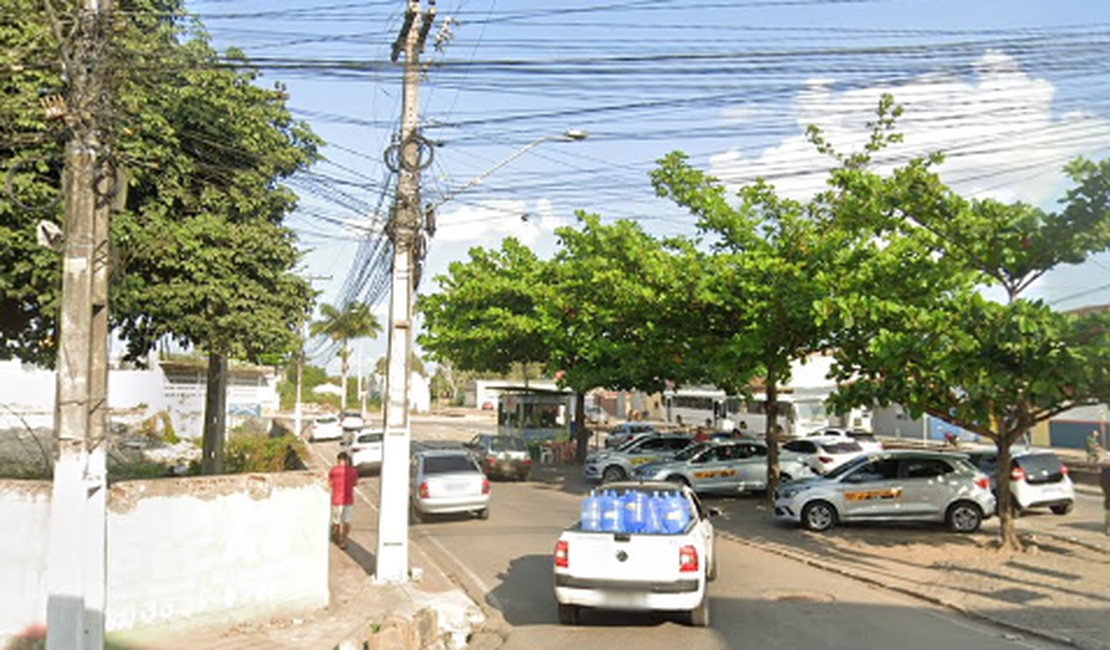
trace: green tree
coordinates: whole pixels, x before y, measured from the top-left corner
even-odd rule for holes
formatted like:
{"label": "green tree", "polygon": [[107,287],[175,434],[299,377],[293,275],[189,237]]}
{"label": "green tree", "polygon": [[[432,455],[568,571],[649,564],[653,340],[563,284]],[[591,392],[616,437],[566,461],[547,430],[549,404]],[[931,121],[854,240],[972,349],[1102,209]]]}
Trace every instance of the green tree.
{"label": "green tree", "polygon": [[803,203],[778,196],[772,187],[759,180],[739,190],[737,206],[730,204],[727,189],[718,180],[690,166],[685,155],[678,151],[665,157],[651,176],[657,192],[691,211],[702,234],[708,237],[710,253],[701,259],[701,290],[687,333],[707,379],[730,394],[746,393],[755,377],[764,377],[769,495],[779,483],[777,418],[779,411],[778,387],[790,381],[790,363],[824,347],[830,334],[820,325],[815,303],[827,295],[827,283],[847,243],[847,234],[838,228],[826,206],[819,200]]}
{"label": "green tree", "polygon": [[[297,322],[310,303],[309,287],[291,272],[299,257],[293,233],[281,224],[295,204],[295,195],[280,182],[315,161],[318,138],[287,112],[284,93],[259,88],[259,77],[237,51],[222,60],[209,45],[205,34],[175,0],[124,0],[114,12],[104,12],[102,30],[112,38],[97,61],[104,66],[108,101],[94,107],[69,107],[73,110],[104,110],[110,127],[101,137],[106,144],[104,179],[121,170],[127,186],[104,181],[101,191],[120,206],[112,221],[111,323],[127,343],[129,356],[140,359],[160,338],[171,337],[208,353],[211,377],[205,431],[207,470],[217,469],[222,455],[223,383],[228,356],[257,360],[267,354],[292,350]],[[0,255],[25,261],[0,271],[0,297],[19,317],[4,320],[3,354],[46,363],[53,361],[59,270],[58,259],[33,250],[34,226],[11,200],[0,201],[0,216],[18,235]],[[52,78],[32,77],[31,82],[65,93],[65,76],[58,52],[68,46],[53,39],[71,17],[59,16],[54,30],[28,27],[30,34],[41,34],[40,46],[4,50],[12,69],[47,71]],[[57,161],[46,156],[57,144],[45,139],[39,163],[21,166],[7,159],[22,198],[48,196],[44,189],[57,184]],[[12,139],[54,129],[27,108],[36,95],[25,92],[4,109]],[[45,22],[50,13],[28,5],[27,17]],[[21,71],[7,80],[16,90],[28,90]],[[19,39],[5,30],[0,37]]]}
{"label": "green tree", "polygon": [[561,385],[572,387],[576,394],[575,418],[578,462],[584,461],[588,442],[584,402],[585,394],[593,388],[662,390],[668,380],[681,380],[699,370],[687,363],[690,350],[686,334],[690,319],[690,306],[697,303],[696,254],[691,243],[680,240],[656,240],[633,221],[619,220],[606,226],[597,215],[579,213],[577,226],[557,229],[561,248],[548,266],[540,310],[543,318],[542,332],[549,355],[549,371],[557,374]]}
{"label": "green tree", "polygon": [[347,387],[347,380],[349,368],[350,341],[364,337],[375,338],[378,333],[382,331],[382,326],[367,304],[351,302],[341,308],[328,304],[321,305],[321,318],[311,323],[309,331],[311,336],[324,336],[335,342],[340,344],[339,356],[341,361],[341,386],[342,390],[341,409],[346,409]]}
{"label": "green tree", "polygon": [[[939,154],[916,159],[883,176],[870,168],[870,152],[847,160],[833,175],[837,217],[869,233],[868,257],[860,260],[857,273],[842,275],[835,291],[821,303],[826,314],[838,324],[836,376],[845,383],[836,400],[843,405],[902,403],[915,417],[925,413],[994,441],[999,451],[998,487],[1001,543],[1008,548],[1021,547],[1010,501],[1010,446],[1035,425],[1075,406],[1105,401],[1110,394],[1110,331],[1107,313],[1077,314],[1056,312],[1040,301],[1021,296],[1034,280],[1058,265],[1075,263],[1110,247],[1110,162],[1075,161],[1066,169],[1074,184],[1061,201],[1059,212],[1045,212],[1023,204],[964,199],[945,186],[934,169],[944,160]],[[887,117],[897,116],[891,98],[883,98],[876,133],[893,127]],[[1001,287],[1005,300],[990,300],[980,291],[984,287]],[[832,151],[815,130],[814,141],[826,151]]]}
{"label": "green tree", "polygon": [[468,261],[451,262],[446,275],[436,276],[438,292],[418,296],[416,308],[423,318],[423,332],[416,340],[438,362],[449,362],[459,370],[507,374],[515,364],[546,363],[548,356],[538,313],[544,292],[541,286],[541,273],[544,265],[531,250],[512,237],[503,240],[499,251],[492,251],[477,247],[470,249]]}

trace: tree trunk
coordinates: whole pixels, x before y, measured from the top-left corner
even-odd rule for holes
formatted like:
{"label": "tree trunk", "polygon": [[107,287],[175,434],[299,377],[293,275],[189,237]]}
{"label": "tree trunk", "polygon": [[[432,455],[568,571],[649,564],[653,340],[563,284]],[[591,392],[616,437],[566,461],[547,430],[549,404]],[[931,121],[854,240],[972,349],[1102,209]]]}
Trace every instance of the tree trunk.
{"label": "tree trunk", "polygon": [[585,423],[585,391],[575,391],[575,411],[574,415],[576,446],[575,461],[577,465],[584,465],[588,450],[589,432],[586,428]]}
{"label": "tree trunk", "polygon": [[767,372],[765,390],[765,439],[767,450],[767,483],[766,498],[769,503],[773,505],[774,495],[780,482],[780,477],[777,428],[778,406],[777,375],[772,365]]}
{"label": "tree trunk", "polygon": [[204,425],[202,441],[202,455],[201,472],[206,475],[222,473],[223,469],[226,418],[227,358],[223,355],[210,352],[208,361],[206,391]]}
{"label": "tree trunk", "polygon": [[348,361],[349,353],[346,341],[344,341],[341,353],[341,413],[346,410],[348,375]]}
{"label": "tree trunk", "polygon": [[1016,550],[1022,550],[1022,544],[1017,531],[1016,519],[1017,505],[1011,492],[1011,438],[1001,431],[996,442],[998,453],[998,463],[996,479],[996,488],[998,503],[998,511],[1000,526],[1000,544],[1003,549]]}

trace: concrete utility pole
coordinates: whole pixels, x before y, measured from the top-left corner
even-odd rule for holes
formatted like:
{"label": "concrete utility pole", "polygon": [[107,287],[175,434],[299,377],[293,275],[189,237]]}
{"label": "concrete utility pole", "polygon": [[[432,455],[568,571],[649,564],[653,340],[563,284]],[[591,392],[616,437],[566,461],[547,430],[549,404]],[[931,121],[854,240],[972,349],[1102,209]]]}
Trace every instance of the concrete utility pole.
{"label": "concrete utility pole", "polygon": [[384,444],[379,509],[376,579],[383,582],[398,583],[408,580],[408,496],[410,439],[409,406],[412,339],[412,309],[415,279],[421,254],[421,217],[419,187],[419,172],[430,163],[430,149],[418,133],[419,57],[435,17],[435,0],[429,0],[429,8],[421,13],[420,0],[409,0],[401,31],[393,46],[392,60],[396,61],[404,54],[404,67],[401,134],[394,150],[399,178],[390,223],[390,233],[394,250],[391,293]]}
{"label": "concrete utility pole", "polygon": [[110,215],[109,191],[98,184],[99,178],[115,187],[114,175],[104,151],[104,102],[106,91],[102,82],[102,14],[112,7],[104,0],[86,0],[80,10],[72,56],[66,56],[69,78],[67,123],[73,135],[66,144],[63,180],[65,191],[65,241],[63,253],[62,309],[59,317],[55,428],[58,444],[51,504],[48,550],[47,648],[51,650],[102,648],[104,640],[105,567],[105,508],[106,474],[103,441],[106,433],[107,385],[108,238]]}

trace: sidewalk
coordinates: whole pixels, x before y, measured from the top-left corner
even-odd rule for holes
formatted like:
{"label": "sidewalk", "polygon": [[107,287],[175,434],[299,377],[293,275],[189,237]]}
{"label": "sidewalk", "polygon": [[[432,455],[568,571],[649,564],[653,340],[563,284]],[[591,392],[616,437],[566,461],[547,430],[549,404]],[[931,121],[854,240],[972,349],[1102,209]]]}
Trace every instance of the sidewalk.
{"label": "sidewalk", "polygon": [[[233,625],[209,625],[197,627],[160,628],[114,636],[108,647],[124,650],[168,650],[189,647],[210,650],[244,650],[258,648],[281,650],[329,650],[335,648],[362,649],[364,643],[383,622],[395,617],[411,620],[417,612],[429,607],[436,611],[439,631],[446,636],[445,649],[465,648],[469,634],[485,620],[481,610],[417,544],[409,540],[409,572],[420,577],[405,584],[381,584],[373,580],[376,545],[377,507],[359,494],[356,498],[355,514],[347,550],[341,550],[334,544],[329,544],[329,606],[320,610]],[[324,473],[327,469],[322,458],[316,455],[310,459],[310,468]],[[409,650],[406,646],[381,638],[383,650]],[[362,476],[359,483],[378,481],[377,476]]]}

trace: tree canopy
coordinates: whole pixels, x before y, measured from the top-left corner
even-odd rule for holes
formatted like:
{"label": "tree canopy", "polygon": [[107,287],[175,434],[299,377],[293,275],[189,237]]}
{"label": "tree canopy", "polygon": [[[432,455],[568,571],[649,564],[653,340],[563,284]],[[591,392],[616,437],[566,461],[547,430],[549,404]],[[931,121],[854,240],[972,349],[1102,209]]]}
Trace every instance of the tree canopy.
{"label": "tree canopy", "polygon": [[[105,174],[120,168],[126,182],[111,224],[113,275],[110,293],[112,324],[127,342],[129,356],[139,358],[164,335],[220,354],[257,359],[264,353],[291,349],[296,340],[296,325],[312,300],[307,283],[291,272],[299,257],[293,233],[281,223],[295,205],[295,195],[280,182],[314,162],[319,141],[305,125],[290,118],[282,92],[260,88],[259,77],[234,50],[243,67],[232,69],[221,62],[197,24],[185,17],[182,4],[174,0],[123,0],[114,12],[103,12],[108,45],[99,60],[112,102],[96,108],[105,112]],[[66,90],[60,53],[73,44],[58,41],[42,9],[27,2],[19,30],[0,30],[2,64],[15,73],[4,76],[2,151],[20,202],[39,201],[45,206],[59,180],[61,142],[66,135],[60,123],[46,121],[37,105],[37,89]],[[30,213],[7,196],[0,198],[0,225],[13,235],[0,241],[0,258],[14,261],[0,269],[0,301],[4,302],[0,355],[52,364],[60,271],[57,255],[36,245],[34,236],[37,219],[62,220],[60,205]],[[56,20],[63,26],[72,18],[61,14]]]}

